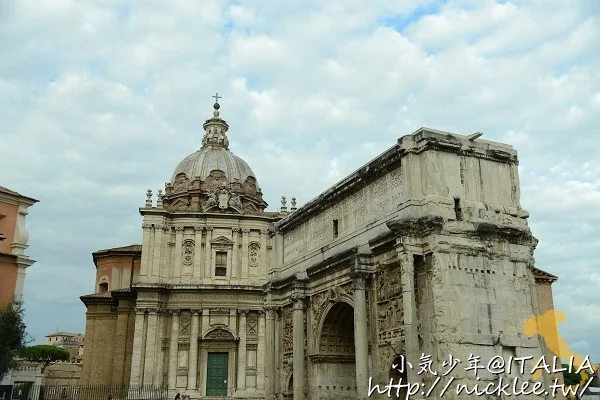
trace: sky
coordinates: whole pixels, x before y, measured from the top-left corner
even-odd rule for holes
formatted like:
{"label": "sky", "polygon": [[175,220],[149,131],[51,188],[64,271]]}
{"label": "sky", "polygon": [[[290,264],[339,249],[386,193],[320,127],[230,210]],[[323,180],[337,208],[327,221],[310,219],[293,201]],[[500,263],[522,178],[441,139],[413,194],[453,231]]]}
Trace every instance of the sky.
{"label": "sky", "polygon": [[78,296],[93,292],[95,272],[92,251],[141,242],[141,218],[137,209],[144,204],[146,190],[164,188],[178,162],[201,146],[203,121],[211,116],[214,92],[221,94],[221,116],[229,122],[230,149],[251,165],[271,210],[278,210],[282,194],[304,203],[421,126],[463,134],[484,132],[482,139],[511,143],[519,151],[522,206],[530,213],[529,224],[539,243],[535,254],[536,266],[560,277],[553,286],[555,308],[568,316],[559,329],[573,350],[600,362],[600,61],[600,2],[593,0],[542,0],[520,1],[465,0],[447,1],[238,1],[202,0],[142,1],[98,0],[0,0],[0,184],[41,201],[29,209],[30,256],[37,261],[28,271],[25,286],[26,325],[36,344],[56,330],[85,332],[85,309]]}

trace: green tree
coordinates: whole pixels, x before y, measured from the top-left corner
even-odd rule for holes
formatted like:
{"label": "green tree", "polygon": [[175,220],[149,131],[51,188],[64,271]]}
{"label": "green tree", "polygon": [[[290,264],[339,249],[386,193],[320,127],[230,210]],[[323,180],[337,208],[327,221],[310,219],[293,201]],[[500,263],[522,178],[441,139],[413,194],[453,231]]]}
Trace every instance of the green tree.
{"label": "green tree", "polygon": [[33,346],[23,348],[19,353],[20,357],[28,361],[44,363],[41,370],[42,375],[47,366],[58,361],[68,361],[70,357],[70,354],[68,350],[58,347],[50,345],[35,345]]}
{"label": "green tree", "polygon": [[15,366],[15,358],[19,351],[23,349],[27,341],[26,327],[23,321],[23,310],[21,302],[13,301],[13,302],[0,307],[0,380]]}

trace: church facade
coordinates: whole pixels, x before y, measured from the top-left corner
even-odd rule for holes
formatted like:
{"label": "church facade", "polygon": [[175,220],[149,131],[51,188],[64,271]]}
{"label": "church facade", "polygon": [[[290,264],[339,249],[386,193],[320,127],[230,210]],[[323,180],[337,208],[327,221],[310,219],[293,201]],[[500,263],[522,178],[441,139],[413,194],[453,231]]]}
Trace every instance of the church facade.
{"label": "church facade", "polygon": [[[232,398],[359,399],[378,396],[368,389],[401,379],[431,387],[450,356],[463,361],[453,376],[464,384],[478,382],[463,371],[470,354],[481,357],[483,363],[493,357],[551,356],[543,340],[523,334],[523,321],[553,308],[551,285],[557,278],[535,267],[533,253],[537,242],[527,224],[528,213],[520,207],[517,153],[511,146],[479,139],[480,134],[465,136],[424,128],[401,138],[388,150],[303,206],[287,209],[284,197],[280,211],[268,211],[255,175],[246,162],[229,151],[228,125],[219,115],[220,104],[215,103],[213,117],[205,122],[201,149],[186,157],[176,168],[169,183],[155,196],[148,190],[146,204],[139,210],[143,217],[143,244],[99,251],[93,254],[97,272],[95,293],[81,297],[87,308],[82,383],[122,385],[167,385],[171,394],[180,393],[196,398],[228,397]],[[430,357],[432,373],[418,374],[420,360]],[[481,372],[479,378],[490,381],[498,378]],[[414,366],[400,370],[403,359]]]}

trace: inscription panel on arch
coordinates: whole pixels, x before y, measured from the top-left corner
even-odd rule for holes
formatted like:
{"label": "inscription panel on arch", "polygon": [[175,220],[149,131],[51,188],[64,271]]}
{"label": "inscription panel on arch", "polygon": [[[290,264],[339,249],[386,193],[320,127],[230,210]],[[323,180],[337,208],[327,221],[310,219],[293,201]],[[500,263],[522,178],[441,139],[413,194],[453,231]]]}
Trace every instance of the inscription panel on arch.
{"label": "inscription panel on arch", "polygon": [[[404,191],[401,173],[402,169],[398,168],[382,176],[356,192],[334,204],[318,214],[310,218],[299,226],[291,230],[284,235],[284,262],[289,262],[309,252],[319,248],[334,240],[334,235],[343,236],[351,233],[367,223],[384,217],[393,211],[404,199]],[[334,232],[333,220],[337,220],[336,232]]]}

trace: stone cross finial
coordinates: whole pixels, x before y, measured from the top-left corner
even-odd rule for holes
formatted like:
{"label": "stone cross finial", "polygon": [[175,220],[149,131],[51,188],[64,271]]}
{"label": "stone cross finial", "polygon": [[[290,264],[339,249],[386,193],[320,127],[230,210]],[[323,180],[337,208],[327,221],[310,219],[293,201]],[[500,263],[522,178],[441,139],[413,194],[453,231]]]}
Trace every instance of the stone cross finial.
{"label": "stone cross finial", "polygon": [[162,189],[160,189],[158,190],[157,201],[157,208],[161,208],[163,207],[163,203],[162,201],[163,197],[163,193]]}
{"label": "stone cross finial", "polygon": [[219,96],[218,93],[218,92],[213,96],[212,96],[215,100],[216,103],[218,103],[219,99],[223,98],[221,97],[223,96]]}
{"label": "stone cross finial", "polygon": [[297,206],[296,199],[294,196],[291,201],[291,206],[290,211],[293,212],[297,210],[296,204]]}
{"label": "stone cross finial", "polygon": [[147,197],[145,205],[147,207],[152,207],[152,190],[150,189],[148,189],[146,195]]}

